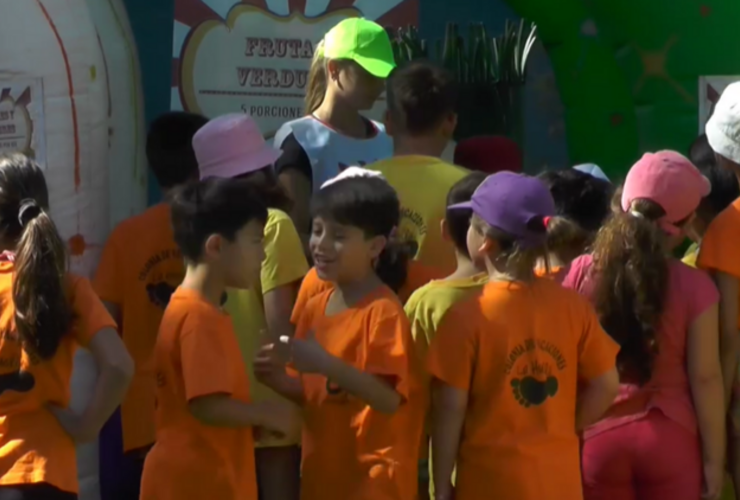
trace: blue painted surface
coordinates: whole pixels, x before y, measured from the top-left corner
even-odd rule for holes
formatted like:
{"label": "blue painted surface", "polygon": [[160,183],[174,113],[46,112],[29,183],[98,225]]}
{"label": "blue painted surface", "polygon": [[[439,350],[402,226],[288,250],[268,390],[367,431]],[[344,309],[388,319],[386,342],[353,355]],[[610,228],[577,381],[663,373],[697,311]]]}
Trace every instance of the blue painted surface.
{"label": "blue painted surface", "polygon": [[[142,73],[145,102],[145,113],[147,124],[160,114],[169,110],[170,98],[172,42],[172,36],[174,13],[174,0],[124,0],[137,44],[140,58]],[[155,179],[151,174],[148,182],[149,190],[149,200],[150,204],[160,201],[160,193]]]}

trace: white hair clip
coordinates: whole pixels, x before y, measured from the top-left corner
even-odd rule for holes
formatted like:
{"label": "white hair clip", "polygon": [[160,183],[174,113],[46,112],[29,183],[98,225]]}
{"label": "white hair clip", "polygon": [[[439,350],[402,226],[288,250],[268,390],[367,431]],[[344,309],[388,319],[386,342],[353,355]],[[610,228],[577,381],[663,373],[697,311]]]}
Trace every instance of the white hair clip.
{"label": "white hair clip", "polygon": [[631,215],[637,218],[645,219],[645,215],[635,210],[631,210],[629,211],[630,215]]}
{"label": "white hair clip", "polygon": [[324,182],[321,186],[322,189],[341,180],[350,178],[363,177],[371,178],[374,177],[385,180],[385,177],[379,172],[356,166],[350,166],[344,170],[338,175]]}

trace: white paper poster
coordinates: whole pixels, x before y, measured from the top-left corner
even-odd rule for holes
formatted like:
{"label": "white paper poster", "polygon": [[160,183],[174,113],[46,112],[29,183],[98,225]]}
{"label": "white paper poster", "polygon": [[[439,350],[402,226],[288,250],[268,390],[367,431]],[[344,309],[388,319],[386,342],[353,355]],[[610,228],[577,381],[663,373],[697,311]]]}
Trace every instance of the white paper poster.
{"label": "white paper poster", "polygon": [[701,76],[699,79],[699,133],[703,135],[706,122],[710,117],[719,98],[724,90],[729,84],[740,80],[740,76]]}
{"label": "white paper poster", "polygon": [[46,160],[43,96],[43,89],[42,80],[40,79],[0,80],[0,153],[21,152],[33,158],[45,169],[45,158]]}

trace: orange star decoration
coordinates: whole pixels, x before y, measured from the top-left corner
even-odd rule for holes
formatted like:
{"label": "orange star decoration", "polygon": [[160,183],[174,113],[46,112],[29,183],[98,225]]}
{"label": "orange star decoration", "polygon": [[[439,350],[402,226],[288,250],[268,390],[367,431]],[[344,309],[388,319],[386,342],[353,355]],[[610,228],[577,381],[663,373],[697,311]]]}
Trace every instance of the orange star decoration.
{"label": "orange star decoration", "polygon": [[634,87],[634,94],[638,93],[642,88],[648,78],[664,79],[688,104],[693,104],[694,100],[690,93],[674,80],[667,72],[666,66],[668,54],[673,46],[677,43],[678,38],[672,35],[661,49],[648,51],[635,46],[635,48],[642,62],[643,71]]}

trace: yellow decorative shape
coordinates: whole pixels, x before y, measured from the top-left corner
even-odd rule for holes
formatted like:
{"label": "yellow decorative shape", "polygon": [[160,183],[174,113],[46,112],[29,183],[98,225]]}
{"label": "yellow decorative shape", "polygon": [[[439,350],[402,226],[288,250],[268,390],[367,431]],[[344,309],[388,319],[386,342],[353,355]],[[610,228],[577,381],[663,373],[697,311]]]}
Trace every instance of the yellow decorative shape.
{"label": "yellow decorative shape", "polygon": [[674,35],[666,41],[665,45],[661,49],[648,51],[635,46],[642,63],[643,71],[634,87],[634,93],[638,93],[649,78],[657,78],[666,81],[687,103],[694,104],[694,99],[691,94],[673,79],[668,72],[666,67],[668,55],[673,46],[678,42],[678,38]]}

